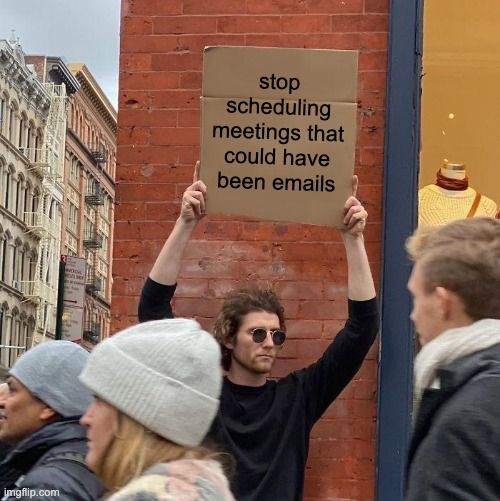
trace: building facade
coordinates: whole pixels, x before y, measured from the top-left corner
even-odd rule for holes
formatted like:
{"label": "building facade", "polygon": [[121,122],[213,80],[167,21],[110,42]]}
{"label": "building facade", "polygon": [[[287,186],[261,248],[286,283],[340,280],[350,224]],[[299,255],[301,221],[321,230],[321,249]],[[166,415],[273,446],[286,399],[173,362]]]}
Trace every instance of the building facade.
{"label": "building facade", "polygon": [[86,258],[86,291],[83,321],[83,341],[88,348],[110,333],[110,313],[112,278],[112,261],[114,218],[117,119],[115,110],[86,66],[82,64],[69,64],[70,69],[80,85],[80,90],[69,98],[65,161],[65,212],[63,217],[64,237],[61,242],[61,254],[82,256]]}
{"label": "building facade", "polygon": [[0,363],[9,366],[29,346],[55,334],[58,278],[58,250],[62,209],[62,155],[64,147],[66,90],[63,85],[43,84],[38,80],[33,67],[27,64],[21,47],[16,40],[0,40],[0,266]]}
{"label": "building facade", "polygon": [[[113,331],[137,322],[137,307],[141,287],[177,217],[183,189],[191,182],[194,164],[199,157],[200,111],[204,47],[221,45],[359,50],[355,171],[360,177],[359,195],[370,214],[364,238],[377,285],[382,254],[382,205],[389,15],[389,3],[376,0],[349,0],[341,2],[256,0],[252,2],[236,1],[162,3],[152,8],[147,0],[122,1],[116,225],[114,248]],[[173,306],[177,315],[195,316],[209,330],[228,292],[250,282],[273,285],[285,307],[289,337],[272,372],[277,378],[315,362],[345,321],[346,273],[344,251],[338,232],[331,228],[282,222],[257,221],[210,214],[200,223],[186,251]],[[305,500],[373,500],[376,471],[376,431],[378,347],[374,346],[356,377],[312,430],[304,495]]]}

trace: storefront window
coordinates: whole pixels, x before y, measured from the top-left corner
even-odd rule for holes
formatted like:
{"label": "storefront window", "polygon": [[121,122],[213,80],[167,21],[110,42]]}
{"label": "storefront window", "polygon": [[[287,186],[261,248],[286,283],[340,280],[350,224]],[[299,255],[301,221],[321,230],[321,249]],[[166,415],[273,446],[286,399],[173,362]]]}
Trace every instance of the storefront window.
{"label": "storefront window", "polygon": [[422,96],[420,178],[419,183],[419,225],[443,224],[458,218],[478,216],[497,216],[500,199],[500,175],[498,146],[500,134],[500,94],[497,89],[500,78],[500,3],[496,0],[483,0],[477,3],[466,0],[427,0],[425,4]]}

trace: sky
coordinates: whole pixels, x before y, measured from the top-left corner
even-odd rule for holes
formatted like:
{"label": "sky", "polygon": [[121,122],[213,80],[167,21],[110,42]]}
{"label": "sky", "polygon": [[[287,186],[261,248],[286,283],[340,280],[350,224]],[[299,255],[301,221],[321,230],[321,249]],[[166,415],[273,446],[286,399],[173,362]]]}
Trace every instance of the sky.
{"label": "sky", "polygon": [[25,54],[39,54],[62,57],[66,62],[82,62],[87,66],[113,105],[117,108],[119,45],[120,0],[0,0],[0,39],[10,39],[13,28]]}

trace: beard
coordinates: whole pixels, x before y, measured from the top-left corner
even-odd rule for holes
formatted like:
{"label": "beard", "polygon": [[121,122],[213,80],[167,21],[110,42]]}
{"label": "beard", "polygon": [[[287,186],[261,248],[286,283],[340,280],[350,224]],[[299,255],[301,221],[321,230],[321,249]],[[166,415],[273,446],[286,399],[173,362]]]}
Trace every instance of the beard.
{"label": "beard", "polygon": [[271,355],[267,358],[263,357],[243,358],[239,357],[233,350],[232,355],[232,363],[235,363],[247,370],[249,372],[255,374],[268,374],[271,370],[274,364],[276,357]]}

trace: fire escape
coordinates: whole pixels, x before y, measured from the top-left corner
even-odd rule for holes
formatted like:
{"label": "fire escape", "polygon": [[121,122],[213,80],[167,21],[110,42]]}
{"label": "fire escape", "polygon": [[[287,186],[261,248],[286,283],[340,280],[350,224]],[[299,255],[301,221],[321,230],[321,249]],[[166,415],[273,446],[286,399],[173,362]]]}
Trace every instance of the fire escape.
{"label": "fire escape", "polygon": [[41,191],[40,195],[31,208],[32,212],[25,212],[24,219],[28,231],[39,239],[38,254],[34,273],[30,270],[30,279],[21,282],[21,291],[26,299],[36,304],[37,308],[34,342],[43,340],[48,332],[53,334],[55,330],[55,319],[57,300],[58,274],[58,258],[61,234],[59,211],[62,203],[61,190],[59,183],[63,179],[66,118],[66,91],[64,85],[57,85],[53,83],[44,83],[44,87],[49,95],[50,103],[43,137],[41,143],[32,148],[26,148],[24,152],[30,163],[29,169],[41,178]]}
{"label": "fire escape", "polygon": [[[104,205],[105,193],[101,183],[100,173],[96,178],[90,178],[87,185],[87,190],[85,196],[85,203],[89,208],[93,218],[86,225],[83,245],[86,251],[87,262],[86,291],[93,299],[89,302],[90,308],[85,318],[84,325],[83,338],[95,344],[99,342],[101,334],[100,329],[100,324],[97,320],[97,316],[95,306],[95,297],[102,292],[103,286],[102,280],[97,272],[99,263],[99,251],[103,245],[103,235],[100,230],[101,214],[101,207]],[[91,150],[92,158],[97,168],[97,172],[101,173],[106,160],[103,149],[98,145]]]}

